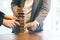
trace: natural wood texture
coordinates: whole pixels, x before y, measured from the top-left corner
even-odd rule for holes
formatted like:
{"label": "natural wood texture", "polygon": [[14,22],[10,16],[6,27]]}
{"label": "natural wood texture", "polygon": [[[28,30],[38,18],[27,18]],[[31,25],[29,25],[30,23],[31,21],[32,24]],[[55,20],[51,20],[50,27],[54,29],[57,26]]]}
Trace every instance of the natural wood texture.
{"label": "natural wood texture", "polygon": [[18,35],[14,34],[4,34],[0,35],[0,40],[42,40],[42,37],[40,35],[32,34],[16,34]]}
{"label": "natural wood texture", "polygon": [[18,15],[17,16],[18,20],[17,20],[20,24],[20,33],[24,33],[25,29],[24,30],[25,22],[25,13],[23,12],[23,8],[19,8],[17,9]]}
{"label": "natural wood texture", "polygon": [[[28,32],[27,28],[24,26],[28,23],[25,23],[30,19],[31,13],[27,12],[29,13],[24,13],[23,8],[19,8],[21,7],[17,8],[17,12],[15,13],[14,14],[15,17],[15,14],[18,19],[15,21],[18,21],[20,24],[20,32],[18,33],[23,33]],[[17,16],[17,14],[18,14],[18,15]]]}

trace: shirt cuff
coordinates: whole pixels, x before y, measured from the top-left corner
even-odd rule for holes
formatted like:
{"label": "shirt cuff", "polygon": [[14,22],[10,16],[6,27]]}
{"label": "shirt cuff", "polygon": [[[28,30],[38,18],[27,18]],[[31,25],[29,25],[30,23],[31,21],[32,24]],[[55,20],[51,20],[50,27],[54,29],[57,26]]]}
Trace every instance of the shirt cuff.
{"label": "shirt cuff", "polygon": [[35,20],[34,22],[37,23],[38,27],[39,26],[39,22]]}
{"label": "shirt cuff", "polygon": [[5,13],[4,15],[4,13],[0,11],[0,17],[4,18]]}
{"label": "shirt cuff", "polygon": [[3,18],[0,17],[0,27],[3,23]]}

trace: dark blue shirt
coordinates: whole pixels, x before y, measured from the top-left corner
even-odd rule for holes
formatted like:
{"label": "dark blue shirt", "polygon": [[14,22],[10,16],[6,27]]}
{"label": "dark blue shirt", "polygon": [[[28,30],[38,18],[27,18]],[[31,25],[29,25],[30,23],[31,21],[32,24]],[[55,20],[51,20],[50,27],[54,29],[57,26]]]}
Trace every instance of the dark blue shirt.
{"label": "dark blue shirt", "polygon": [[2,23],[3,25],[3,19],[5,14],[4,13],[0,11],[0,27]]}

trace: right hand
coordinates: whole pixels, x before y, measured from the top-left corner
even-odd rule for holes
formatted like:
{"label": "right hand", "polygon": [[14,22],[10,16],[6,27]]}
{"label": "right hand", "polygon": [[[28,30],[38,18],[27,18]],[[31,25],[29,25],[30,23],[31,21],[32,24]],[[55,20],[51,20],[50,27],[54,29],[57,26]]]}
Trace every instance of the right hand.
{"label": "right hand", "polygon": [[11,20],[3,19],[3,25],[9,28],[12,28],[17,25],[21,25],[19,23],[14,20]]}
{"label": "right hand", "polygon": [[6,19],[8,19],[11,20],[9,19],[13,20],[17,20],[17,17],[8,15],[5,14],[4,17]]}

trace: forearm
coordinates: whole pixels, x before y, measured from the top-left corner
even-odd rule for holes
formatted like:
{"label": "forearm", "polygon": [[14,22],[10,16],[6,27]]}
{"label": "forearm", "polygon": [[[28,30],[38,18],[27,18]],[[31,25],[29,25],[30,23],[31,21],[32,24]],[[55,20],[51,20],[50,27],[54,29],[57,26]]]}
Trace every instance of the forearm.
{"label": "forearm", "polygon": [[10,15],[6,15],[5,13],[4,18],[5,19],[10,19],[11,16]]}
{"label": "forearm", "polygon": [[2,19],[5,18],[9,18],[11,16],[9,16],[4,13],[0,11],[0,16]]}
{"label": "forearm", "polygon": [[0,17],[5,18],[9,18],[11,16],[9,16],[4,13],[0,11]]}

